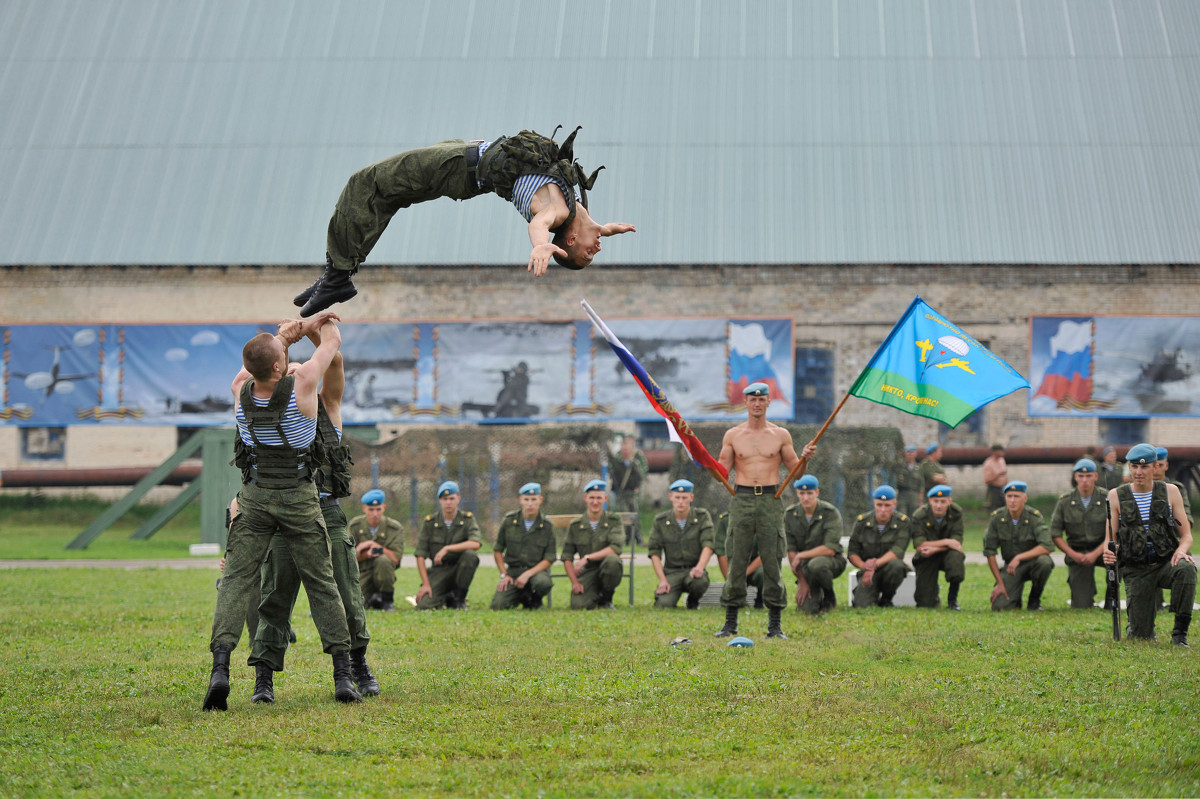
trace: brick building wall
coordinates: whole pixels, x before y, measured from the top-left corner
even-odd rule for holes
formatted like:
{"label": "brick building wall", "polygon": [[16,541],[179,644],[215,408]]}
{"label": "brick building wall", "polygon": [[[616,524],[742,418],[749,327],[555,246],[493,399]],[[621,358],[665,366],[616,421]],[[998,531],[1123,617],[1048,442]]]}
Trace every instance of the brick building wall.
{"label": "brick building wall", "polygon": [[[1029,316],[1055,314],[1188,315],[1200,305],[1200,269],[1192,266],[904,266],[873,265],[815,266],[611,266],[600,263],[579,273],[556,268],[537,280],[519,266],[364,267],[355,280],[361,295],[339,308],[345,321],[443,319],[576,319],[582,316],[578,300],[586,298],[607,320],[624,316],[758,316],[794,318],[797,345],[830,348],[835,354],[835,400],[840,398],[916,293],[1024,373],[1029,368]],[[31,267],[0,268],[0,323],[160,322],[225,322],[284,318],[296,314],[289,298],[318,274],[317,267]],[[1063,446],[1101,444],[1098,420],[1029,418],[1026,414],[1027,392],[1022,391],[989,405],[981,435],[964,440],[958,430],[949,432],[946,443]],[[144,428],[123,454],[110,437],[103,437],[103,457],[85,443],[95,435],[71,428],[67,467],[92,464],[100,457],[113,464],[165,457],[173,450],[173,436]],[[907,441],[922,443],[937,440],[940,425],[853,397],[839,415],[838,424],[898,426]],[[1200,419],[1151,419],[1147,437],[1168,446],[1200,441]],[[17,435],[0,430],[0,465],[20,461]],[[953,475],[968,486],[980,483],[975,469],[960,469]],[[1057,486],[1061,467],[1036,467],[1029,476],[1044,472]]]}

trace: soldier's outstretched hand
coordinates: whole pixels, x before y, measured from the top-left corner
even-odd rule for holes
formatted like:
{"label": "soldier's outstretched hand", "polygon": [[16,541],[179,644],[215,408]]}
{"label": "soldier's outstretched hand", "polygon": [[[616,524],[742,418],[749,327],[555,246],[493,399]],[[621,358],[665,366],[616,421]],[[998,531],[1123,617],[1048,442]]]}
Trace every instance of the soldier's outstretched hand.
{"label": "soldier's outstretched hand", "polygon": [[547,271],[550,259],[557,254],[564,258],[568,258],[568,253],[551,242],[536,245],[532,250],[527,270],[533,272],[535,277],[540,277]]}

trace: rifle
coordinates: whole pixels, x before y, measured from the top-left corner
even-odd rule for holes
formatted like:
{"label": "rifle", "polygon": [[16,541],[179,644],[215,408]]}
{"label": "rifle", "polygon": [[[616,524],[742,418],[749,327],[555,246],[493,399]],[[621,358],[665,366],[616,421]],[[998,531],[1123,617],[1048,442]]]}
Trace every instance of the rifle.
{"label": "rifle", "polygon": [[[1112,617],[1112,630],[1113,640],[1117,642],[1121,641],[1120,624],[1120,579],[1119,560],[1106,566],[1106,573],[1108,584],[1107,596],[1111,603]],[[1111,530],[1111,511],[1107,497],[1105,495],[1106,519],[1106,526],[1108,535],[1107,548],[1117,556],[1118,550],[1116,542]]]}

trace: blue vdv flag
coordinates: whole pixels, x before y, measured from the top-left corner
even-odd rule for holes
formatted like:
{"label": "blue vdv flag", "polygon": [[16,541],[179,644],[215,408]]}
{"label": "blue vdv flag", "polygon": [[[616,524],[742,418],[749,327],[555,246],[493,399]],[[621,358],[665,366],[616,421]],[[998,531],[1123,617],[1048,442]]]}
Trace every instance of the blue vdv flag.
{"label": "blue vdv flag", "polygon": [[917,296],[850,389],[849,394],[893,407],[908,413],[935,419],[954,427],[977,409],[1003,396],[1031,385],[1014,368],[984,347],[970,335],[938,313]]}

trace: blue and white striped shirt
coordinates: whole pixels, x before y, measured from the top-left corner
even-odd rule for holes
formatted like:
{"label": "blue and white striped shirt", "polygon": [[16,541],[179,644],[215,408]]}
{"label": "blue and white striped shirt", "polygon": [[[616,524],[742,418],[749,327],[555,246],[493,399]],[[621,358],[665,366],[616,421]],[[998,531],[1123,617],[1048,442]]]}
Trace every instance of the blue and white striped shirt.
{"label": "blue and white striped shirt", "polygon": [[[520,177],[514,182],[512,203],[527,222],[531,220],[533,215],[530,210],[531,201],[535,193],[541,188],[549,183],[556,183],[566,198],[568,189],[551,177],[546,175],[528,174]],[[481,158],[492,142],[486,141],[479,144],[479,153]],[[580,201],[579,192],[575,190],[575,200]]]}
{"label": "blue and white striped shirt", "polygon": [[[279,446],[289,445],[300,450],[313,443],[316,435],[317,419],[304,416],[298,408],[295,392],[293,391],[283,415],[281,425],[287,441],[281,440],[274,426],[256,429],[261,444]],[[241,439],[247,446],[255,446],[240,402],[236,412],[236,422]],[[261,399],[252,394],[251,397],[257,407],[266,407],[269,403],[269,398]]]}
{"label": "blue and white striped shirt", "polygon": [[1147,522],[1146,529],[1149,529],[1148,520],[1149,520],[1152,495],[1153,491],[1143,493],[1132,492],[1132,495],[1138,507],[1142,520]]}

